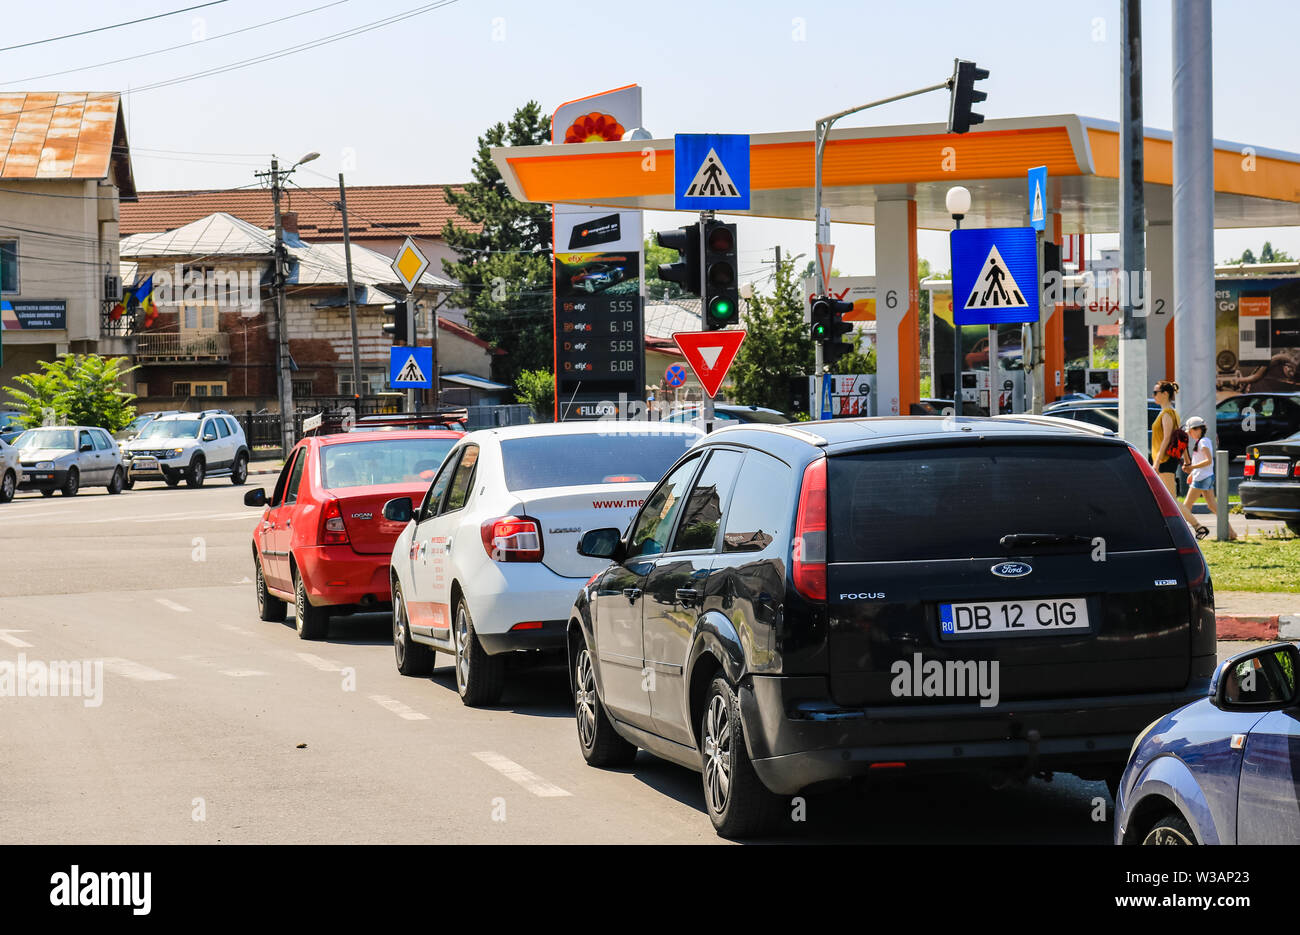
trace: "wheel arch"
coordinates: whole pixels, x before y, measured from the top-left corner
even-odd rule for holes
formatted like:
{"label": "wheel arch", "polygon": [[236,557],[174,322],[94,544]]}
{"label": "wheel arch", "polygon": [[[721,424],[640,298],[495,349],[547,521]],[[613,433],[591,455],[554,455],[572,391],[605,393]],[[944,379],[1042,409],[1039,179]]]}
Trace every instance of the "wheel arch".
{"label": "wheel arch", "polygon": [[[1212,845],[1235,842],[1221,839],[1209,802],[1192,772],[1184,762],[1171,754],[1158,757],[1145,767],[1130,793],[1137,798],[1129,809],[1124,831],[1124,843],[1139,843],[1156,820],[1170,811],[1175,811],[1185,819],[1196,836],[1198,843]],[[1235,820],[1235,794],[1231,817]]]}
{"label": "wheel arch", "polygon": [[689,728],[692,739],[698,744],[697,729],[709,688],[714,678],[721,673],[733,687],[737,688],[747,672],[744,649],[740,637],[731,621],[723,614],[710,612],[697,620],[683,682],[686,699],[685,709],[689,714]]}

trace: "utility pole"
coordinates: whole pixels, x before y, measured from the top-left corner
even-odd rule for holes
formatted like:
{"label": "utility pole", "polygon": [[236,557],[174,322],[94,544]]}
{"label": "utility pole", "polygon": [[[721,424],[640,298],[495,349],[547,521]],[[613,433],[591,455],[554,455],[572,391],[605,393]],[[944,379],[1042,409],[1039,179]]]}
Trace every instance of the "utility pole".
{"label": "utility pole", "polygon": [[273,284],[277,321],[279,407],[281,412],[283,457],[287,458],[296,442],[290,348],[284,297],[286,270],[281,208],[282,178],[278,168],[278,159],[272,159],[270,176],[274,215],[274,265]]}
{"label": "utility pole", "polygon": [[345,262],[347,279],[347,292],[351,331],[352,355],[352,367],[354,395],[359,401],[361,387],[359,343],[354,281],[350,249],[350,234],[347,211],[344,175],[339,172],[339,189],[340,199],[338,207],[341,213],[344,239]]}
{"label": "utility pole", "polygon": [[[1141,0],[1120,0],[1123,24],[1122,45],[1120,167],[1121,206],[1120,227],[1122,261],[1120,297],[1123,320],[1119,345],[1120,361],[1119,411],[1121,436],[1144,451],[1147,443],[1147,402],[1148,390],[1146,341],[1150,296],[1144,294],[1141,285],[1145,280],[1144,139],[1142,87]],[[1140,315],[1134,304],[1141,306]]]}

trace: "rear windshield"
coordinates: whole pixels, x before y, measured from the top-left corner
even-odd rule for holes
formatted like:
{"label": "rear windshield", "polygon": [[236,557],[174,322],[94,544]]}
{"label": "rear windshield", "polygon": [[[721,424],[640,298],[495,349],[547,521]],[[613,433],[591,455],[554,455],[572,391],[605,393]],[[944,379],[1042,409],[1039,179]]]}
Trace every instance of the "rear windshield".
{"label": "rear windshield", "polygon": [[329,489],[404,483],[430,483],[446,455],[455,445],[456,437],[440,438],[431,434],[429,438],[362,441],[324,445],[321,449],[322,485]]}
{"label": "rear windshield", "polygon": [[828,499],[830,522],[830,562],[864,562],[989,557],[1010,554],[998,542],[1004,534],[1042,533],[1103,538],[1106,551],[1170,548],[1170,537],[1147,484],[1127,447],[1113,445],[991,444],[868,452],[829,458]]}
{"label": "rear windshield", "polygon": [[503,441],[501,445],[507,489],[516,490],[609,483],[635,483],[659,480],[666,471],[698,438],[695,434],[657,433],[599,434],[593,433],[523,438]]}

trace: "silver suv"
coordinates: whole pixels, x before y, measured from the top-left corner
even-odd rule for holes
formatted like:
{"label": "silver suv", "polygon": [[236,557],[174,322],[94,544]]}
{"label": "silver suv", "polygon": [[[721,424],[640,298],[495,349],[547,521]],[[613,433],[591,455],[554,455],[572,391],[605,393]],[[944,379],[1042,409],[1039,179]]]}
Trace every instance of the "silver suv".
{"label": "silver suv", "polygon": [[208,476],[229,476],[233,485],[242,485],[247,478],[249,451],[243,429],[233,416],[218,410],[209,410],[199,413],[183,413],[159,417],[145,426],[138,437],[125,444],[124,452],[127,468],[127,488],[132,487],[137,480],[162,479],[170,487],[176,487],[183,478],[189,487],[201,487]]}

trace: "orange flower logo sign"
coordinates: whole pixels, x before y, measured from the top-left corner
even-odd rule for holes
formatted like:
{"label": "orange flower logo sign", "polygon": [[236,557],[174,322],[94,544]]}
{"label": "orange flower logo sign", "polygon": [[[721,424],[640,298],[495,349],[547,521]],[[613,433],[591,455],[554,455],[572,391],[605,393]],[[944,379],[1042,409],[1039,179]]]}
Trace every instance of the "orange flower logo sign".
{"label": "orange flower logo sign", "polygon": [[565,132],[564,143],[583,143],[621,140],[626,130],[612,115],[594,112],[577,117]]}

